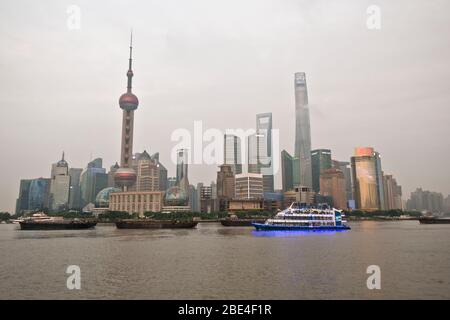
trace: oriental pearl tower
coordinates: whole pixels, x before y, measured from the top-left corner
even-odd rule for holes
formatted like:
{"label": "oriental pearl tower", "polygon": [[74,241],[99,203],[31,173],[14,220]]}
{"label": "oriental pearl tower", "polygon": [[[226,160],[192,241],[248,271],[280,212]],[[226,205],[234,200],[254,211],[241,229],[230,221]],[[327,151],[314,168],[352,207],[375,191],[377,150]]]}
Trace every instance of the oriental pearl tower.
{"label": "oriental pearl tower", "polygon": [[128,191],[129,187],[133,186],[136,180],[136,171],[131,167],[132,155],[133,138],[134,116],[134,112],[137,108],[139,103],[138,98],[132,92],[132,79],[133,75],[132,66],[132,35],[131,33],[130,44],[129,68],[126,75],[128,79],[127,84],[127,92],[121,95],[119,99],[119,105],[123,112],[122,128],[121,149],[121,156],[120,167],[115,173],[114,178],[116,185],[124,191]]}

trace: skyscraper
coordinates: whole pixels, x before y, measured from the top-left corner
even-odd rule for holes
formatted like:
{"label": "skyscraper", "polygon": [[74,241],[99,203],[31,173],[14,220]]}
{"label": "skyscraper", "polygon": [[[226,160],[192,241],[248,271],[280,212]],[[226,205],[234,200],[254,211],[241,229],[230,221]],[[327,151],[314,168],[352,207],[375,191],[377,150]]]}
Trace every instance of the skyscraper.
{"label": "skyscraper", "polygon": [[132,92],[132,79],[133,75],[132,66],[132,35],[131,37],[130,44],[129,67],[127,73],[128,82],[127,83],[127,92],[123,94],[119,99],[119,107],[123,110],[122,123],[121,155],[120,167],[116,172],[114,177],[117,185],[125,191],[135,184],[137,176],[135,171],[131,166],[133,142],[134,118],[134,111],[138,108],[139,102],[137,97]]}
{"label": "skyscraper", "polygon": [[108,174],[108,187],[110,187],[112,188],[116,186],[115,178],[115,174],[116,172],[120,167],[118,163],[116,162],[115,164],[111,166],[109,171]]}
{"label": "skyscraper", "polygon": [[197,183],[196,189],[197,195],[197,197],[196,201],[197,201],[196,205],[194,205],[200,212],[201,210],[201,192],[204,185],[204,184],[200,182],[201,183]]}
{"label": "skyscraper", "polygon": [[224,164],[218,167],[221,169],[217,173],[217,195],[218,199],[231,199],[234,197],[235,187],[235,175],[232,169],[231,165]]}
{"label": "skyscraper", "polygon": [[81,209],[81,189],[80,184],[81,174],[83,170],[84,169],[78,168],[70,168],[69,170],[70,182],[69,204],[69,209]]}
{"label": "skyscraper", "polygon": [[444,209],[444,201],[443,194],[441,193],[424,190],[422,188],[418,188],[413,192],[411,192],[410,198],[407,202],[407,209],[416,211],[438,213],[442,213]]}
{"label": "skyscraper", "polygon": [[272,113],[263,113],[256,115],[256,123],[257,145],[257,161],[259,169],[259,173],[263,174],[263,184],[264,192],[268,192],[273,193],[274,191],[273,161],[272,154]]}
{"label": "skyscraper", "polygon": [[255,134],[249,135],[247,138],[247,171],[248,173],[252,173],[259,174],[260,172],[260,168],[258,164],[258,136],[255,132]]}
{"label": "skyscraper", "polygon": [[295,89],[295,103],[296,117],[295,140],[295,157],[298,158],[299,174],[298,180],[300,185],[305,186],[312,187],[311,151],[310,117],[309,115],[308,98],[305,72],[297,72],[295,75],[294,85]]}
{"label": "skyscraper", "polygon": [[354,194],[357,208],[364,210],[378,210],[384,208],[384,191],[382,179],[381,164],[380,155],[371,148],[367,147],[361,148],[355,148],[355,155],[351,159],[353,183],[354,183]]}
{"label": "skyscraper", "polygon": [[256,119],[256,133],[252,135],[248,136],[248,150],[247,154],[248,158],[248,173],[261,174],[263,175],[264,192],[268,192],[272,193],[274,190],[273,163],[272,152],[272,113],[264,113],[262,114],[257,114]]}
{"label": "skyscraper", "polygon": [[315,192],[320,192],[320,175],[326,170],[332,168],[331,153],[331,149],[317,149],[311,151],[312,176],[312,187]]}
{"label": "skyscraper", "polygon": [[299,163],[299,159],[290,155],[285,149],[281,153],[281,158],[282,180],[282,191],[285,192],[291,190],[295,187],[301,185],[299,180],[300,176],[299,171],[300,170]]}
{"label": "skyscraper", "polygon": [[29,188],[29,200],[28,209],[34,211],[43,210],[48,208],[48,201],[50,186],[51,179],[45,178],[32,179]]}
{"label": "skyscraper", "polygon": [[81,206],[83,207],[90,203],[95,203],[96,196],[101,190],[107,187],[108,181],[108,176],[105,169],[102,166],[102,158],[97,158],[89,162],[87,166],[83,171],[80,178],[81,200]]}
{"label": "skyscraper", "polygon": [[200,212],[210,213],[216,211],[216,201],[213,197],[213,189],[211,185],[209,186],[201,186],[201,189],[199,190],[200,202]]}
{"label": "skyscraper", "polygon": [[384,195],[385,205],[385,209],[388,210],[402,209],[403,205],[402,204],[402,190],[400,185],[398,185],[396,179],[391,175],[383,175]]}
{"label": "skyscraper", "polygon": [[168,177],[167,180],[167,186],[166,190],[174,186],[176,186],[177,183],[176,178],[177,177]]}
{"label": "skyscraper", "polygon": [[382,211],[386,209],[385,204],[386,204],[383,180],[383,173],[381,165],[381,156],[379,153],[375,151],[374,153],[375,159],[376,171],[377,189],[379,200],[379,207]]}
{"label": "skyscraper", "polygon": [[189,186],[188,173],[188,150],[186,149],[181,149],[177,150],[177,156],[176,177],[176,185],[182,189],[186,193],[188,193]]}
{"label": "skyscraper", "polygon": [[235,175],[235,199],[263,199],[263,178],[261,174],[253,173],[249,173],[245,174]]}
{"label": "skyscraper", "polygon": [[353,185],[351,176],[351,172],[350,163],[345,161],[342,161],[332,160],[332,167],[337,169],[343,172],[345,180],[346,188],[346,196],[347,200],[352,200],[354,199],[353,192]]}
{"label": "skyscraper", "polygon": [[31,179],[21,179],[20,182],[19,193],[18,198],[16,201],[16,208],[15,213],[16,215],[20,215],[24,213],[24,211],[28,210],[29,200],[29,191],[30,185],[32,181]]}
{"label": "skyscraper", "polygon": [[51,179],[45,178],[38,178],[34,179],[24,179],[20,180],[19,196],[16,202],[16,207],[15,214],[21,215],[29,211],[33,211],[44,210],[49,208],[49,201],[50,185]]}
{"label": "skyscraper", "polygon": [[282,191],[285,192],[293,189],[294,184],[293,183],[293,157],[285,150],[284,149],[281,153],[281,160],[282,182]]}
{"label": "skyscraper", "polygon": [[331,196],[333,201],[333,207],[340,209],[347,209],[347,201],[345,183],[345,178],[343,172],[335,168],[331,168],[323,170],[320,176],[320,191],[321,195],[326,196]]}
{"label": "skyscraper", "polygon": [[238,174],[242,173],[242,163],[241,146],[241,142],[239,136],[228,134],[224,134],[224,164],[231,165],[233,170],[234,174]]}
{"label": "skyscraper", "polygon": [[159,191],[160,184],[159,183],[159,174],[157,162],[153,158],[152,160],[150,156],[144,149],[144,152],[140,154],[137,160],[136,170],[137,172],[137,176],[136,191]]}
{"label": "skyscraper", "polygon": [[155,162],[158,168],[159,176],[159,191],[164,191],[168,189],[168,172],[164,165],[160,162],[159,157],[159,153],[157,152],[151,156],[151,159]]}
{"label": "skyscraper", "polygon": [[62,153],[62,159],[55,164],[52,165],[51,175],[50,192],[50,209],[54,211],[63,210],[68,209],[69,204],[70,182],[70,178],[68,170],[68,164],[64,158],[64,152]]}
{"label": "skyscraper", "polygon": [[189,205],[191,209],[192,212],[200,212],[200,208],[199,205],[200,201],[199,198],[200,194],[199,190],[196,189],[194,185],[190,185],[189,188]]}

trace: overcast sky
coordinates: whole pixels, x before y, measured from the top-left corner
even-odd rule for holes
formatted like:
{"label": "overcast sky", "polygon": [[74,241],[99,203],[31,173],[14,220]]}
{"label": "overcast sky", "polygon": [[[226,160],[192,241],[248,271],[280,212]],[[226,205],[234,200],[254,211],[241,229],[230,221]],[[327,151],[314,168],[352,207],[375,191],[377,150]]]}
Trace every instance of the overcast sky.
{"label": "overcast sky", "polygon": [[[332,148],[333,158],[348,161],[355,146],[372,146],[382,154],[382,166],[385,173],[394,175],[403,187],[405,199],[417,186],[450,194],[450,36],[450,1],[363,1],[237,0],[167,1],[44,1],[6,0],[0,2],[0,134],[1,150],[0,209],[13,212],[21,178],[49,177],[52,163],[58,161],[64,149],[70,167],[85,167],[90,158],[102,157],[107,168],[120,158],[121,113],[117,100],[125,90],[130,28],[134,29],[134,91],[141,101],[135,116],[134,151],[160,152],[161,160],[169,170],[169,175],[175,175],[175,165],[170,162],[170,151],[176,143],[170,141],[171,133],[178,128],[193,129],[194,120],[202,120],[204,128],[253,128],[256,113],[273,112],[273,127],[280,129],[280,148],[294,152],[294,103],[293,74],[298,71],[306,72],[311,116],[312,148]],[[190,183],[208,182],[216,178],[216,166],[196,165],[189,168]],[[377,4],[381,10],[381,30],[369,30],[366,25],[368,5]],[[67,9],[73,3],[81,9],[80,30],[69,30]],[[279,174],[276,178],[276,187],[282,185]]]}

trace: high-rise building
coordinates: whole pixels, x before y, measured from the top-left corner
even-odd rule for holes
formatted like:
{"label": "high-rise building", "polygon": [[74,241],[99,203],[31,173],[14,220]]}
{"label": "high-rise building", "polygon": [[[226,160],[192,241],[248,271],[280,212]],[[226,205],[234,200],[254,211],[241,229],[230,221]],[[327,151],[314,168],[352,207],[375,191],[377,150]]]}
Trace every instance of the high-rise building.
{"label": "high-rise building", "polygon": [[300,185],[305,186],[312,187],[311,151],[310,117],[309,114],[308,97],[307,90],[306,77],[304,72],[297,72],[294,79],[295,95],[296,124],[295,133],[295,157],[298,158],[298,164],[299,168],[297,181],[298,180]]}
{"label": "high-rise building", "polygon": [[135,171],[137,172],[137,181],[135,187],[136,191],[159,191],[160,186],[159,177],[159,173],[158,164],[156,160],[152,159],[148,153],[144,149],[144,152],[139,155],[136,161],[136,167]]}
{"label": "high-rise building", "polygon": [[232,165],[224,164],[218,167],[221,169],[217,173],[217,197],[219,205],[219,211],[225,211],[228,207],[228,201],[234,198],[235,194],[235,175],[232,168]]}
{"label": "high-rise building", "polygon": [[317,149],[311,151],[311,156],[312,178],[312,187],[315,192],[320,192],[320,177],[322,173],[326,170],[330,169],[332,167],[331,154],[331,149]]}
{"label": "high-rise building", "polygon": [[81,188],[80,184],[81,176],[83,169],[79,168],[70,168],[69,170],[70,182],[69,203],[69,209],[80,209],[82,208],[81,201]]}
{"label": "high-rise building", "polygon": [[28,210],[36,211],[48,209],[48,200],[49,196],[51,179],[45,178],[32,179],[29,188],[29,193],[28,198],[29,196]]}
{"label": "high-rise building", "polygon": [[259,171],[263,176],[263,184],[264,192],[273,193],[274,191],[273,159],[272,152],[273,154],[272,141],[272,113],[262,113],[256,115],[256,124],[257,146],[257,162],[259,167]]}
{"label": "high-rise building", "polygon": [[285,149],[281,153],[281,158],[282,180],[282,191],[285,192],[291,190],[296,186],[300,185],[299,163],[299,159],[290,155]]}
{"label": "high-rise building", "polygon": [[293,180],[293,157],[285,150],[284,149],[281,153],[281,159],[282,187],[282,191],[285,192],[289,190],[292,190],[294,185]]}
{"label": "high-rise building", "polygon": [[166,190],[174,186],[176,186],[177,182],[177,181],[176,177],[168,177],[167,182],[167,186]]}
{"label": "high-rise building", "polygon": [[213,181],[212,180],[210,184],[211,188],[211,193],[212,199],[217,199],[217,184]]}
{"label": "high-rise building", "polygon": [[187,192],[189,184],[188,175],[188,150],[186,149],[181,149],[177,150],[177,160],[176,173],[176,177],[177,185],[182,188]]}
{"label": "high-rise building", "polygon": [[369,147],[359,147],[355,149],[355,155],[351,157],[352,173],[352,178],[354,185],[354,194],[357,209],[368,210],[379,210],[384,208],[384,191],[382,179],[381,162],[379,153],[374,151],[374,149]]}
{"label": "high-rise building", "polygon": [[384,196],[385,194],[384,190],[383,177],[383,173],[381,165],[381,157],[379,153],[375,151],[374,154],[375,157],[376,173],[377,186],[378,186],[377,190],[379,199],[379,207],[381,210],[385,210],[385,200]]}
{"label": "high-rise building", "polygon": [[444,201],[442,193],[434,192],[421,189],[423,188],[418,188],[413,192],[411,193],[410,198],[407,202],[407,209],[413,211],[427,212],[436,213],[442,213],[444,210]]}
{"label": "high-rise building", "polygon": [[264,192],[274,192],[273,160],[272,153],[272,113],[264,113],[262,114],[257,114],[256,119],[256,133],[252,135],[248,136],[248,173],[263,174],[263,180]]}
{"label": "high-rise building", "polygon": [[385,210],[393,210],[397,209],[400,210],[403,208],[402,201],[402,190],[400,185],[398,185],[396,179],[391,175],[383,175],[384,196],[385,206]]}
{"label": "high-rise building", "polygon": [[118,163],[116,162],[115,164],[110,167],[110,171],[108,173],[108,187],[112,188],[116,187],[115,176],[116,172],[120,167]]}
{"label": "high-rise building", "polygon": [[345,182],[345,178],[343,172],[335,168],[331,168],[323,171],[320,176],[320,193],[324,196],[332,196],[332,202],[334,207],[340,209],[346,209],[347,207],[346,187]]}
{"label": "high-rise building", "polygon": [[115,177],[116,185],[126,191],[135,184],[137,178],[136,173],[131,164],[132,158],[133,139],[134,121],[134,111],[138,108],[139,102],[137,96],[132,93],[132,79],[133,75],[132,66],[132,38],[131,36],[129,59],[129,67],[126,75],[128,80],[127,85],[127,92],[121,95],[119,99],[119,107],[123,110],[122,121],[121,157],[120,168],[116,170]]}
{"label": "high-rise building", "polygon": [[297,202],[308,205],[312,205],[314,202],[315,193],[312,189],[311,187],[303,186],[296,186],[291,190],[284,192],[284,207],[287,207],[293,203],[291,202]]}
{"label": "high-rise building", "polygon": [[212,190],[211,186],[202,186],[201,190],[200,191],[200,198],[203,199],[211,199],[212,197]]}
{"label": "high-rise building", "polygon": [[200,212],[201,210],[201,191],[204,185],[204,184],[200,182],[201,183],[197,183],[196,189],[197,193],[197,204],[195,205],[199,210]]}
{"label": "high-rise building", "polygon": [[200,212],[209,213],[216,211],[217,211],[217,205],[216,207],[217,202],[215,198],[213,196],[213,186],[209,185],[211,186],[201,186],[201,189],[199,190],[200,198]]}
{"label": "high-rise building", "polygon": [[68,164],[64,158],[64,152],[62,153],[62,159],[55,164],[52,165],[51,175],[50,192],[50,209],[54,211],[66,210],[69,206],[70,180],[70,176],[68,170]]}
{"label": "high-rise building", "polygon": [[444,210],[447,214],[450,213],[450,195],[446,195],[448,196],[444,199]]}
{"label": "high-rise building", "polygon": [[108,176],[105,169],[102,166],[102,158],[97,158],[88,163],[88,164],[81,174],[80,180],[81,198],[81,207],[85,207],[86,205],[92,203],[94,205],[97,194],[103,189],[107,187],[108,183]]}
{"label": "high-rise building", "polygon": [[341,171],[344,175],[346,187],[346,197],[348,201],[352,200],[354,199],[353,192],[353,185],[352,181],[351,172],[350,162],[332,160],[332,167],[337,169]]}
{"label": "high-rise building", "polygon": [[263,178],[262,174],[252,173],[248,173],[246,174],[240,174],[235,176],[235,199],[263,199]]}
{"label": "high-rise building", "polygon": [[189,188],[189,205],[191,209],[192,212],[200,212],[199,201],[199,190],[196,189],[194,185],[190,185]]}
{"label": "high-rise building", "polygon": [[29,191],[30,185],[32,181],[31,179],[21,179],[20,181],[19,194],[18,198],[16,201],[16,207],[15,214],[17,215],[21,215],[26,211],[29,209]]}
{"label": "high-rise building", "polygon": [[247,138],[247,172],[250,173],[260,174],[260,168],[258,164],[258,136],[255,132],[255,134],[249,135]]}
{"label": "high-rise building", "polygon": [[20,180],[19,196],[16,202],[16,209],[15,214],[22,215],[27,212],[45,210],[49,208],[49,204],[50,188],[51,179],[47,178],[37,178],[35,179],[24,179]]}
{"label": "high-rise building", "polygon": [[235,187],[235,175],[232,169],[232,165],[224,164],[218,167],[221,169],[217,173],[217,197],[220,199],[231,199],[234,197]]}
{"label": "high-rise building", "polygon": [[160,191],[164,191],[167,190],[168,186],[168,172],[164,165],[160,162],[159,157],[159,152],[155,153],[151,156],[151,159],[155,161],[157,165],[159,174],[159,189]]}
{"label": "high-rise building", "polygon": [[241,146],[241,142],[239,136],[228,134],[224,134],[224,164],[231,165],[233,170],[234,174],[238,174],[242,173],[242,163]]}

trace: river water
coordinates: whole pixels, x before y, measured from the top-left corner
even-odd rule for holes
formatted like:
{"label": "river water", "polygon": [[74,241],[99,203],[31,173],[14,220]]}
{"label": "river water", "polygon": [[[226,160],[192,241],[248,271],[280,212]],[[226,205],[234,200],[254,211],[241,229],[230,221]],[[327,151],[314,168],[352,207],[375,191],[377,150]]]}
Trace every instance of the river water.
{"label": "river water", "polygon": [[[224,227],[217,223],[201,223],[193,230],[117,230],[114,225],[100,224],[94,230],[66,231],[20,231],[17,225],[0,224],[0,299],[291,299],[450,299],[450,225],[421,225],[416,221],[403,221],[383,222],[365,221],[349,223],[353,230],[337,232],[263,232],[244,227]],[[67,277],[66,270],[69,265],[80,266],[81,290],[69,290],[66,285]],[[368,290],[366,282],[369,275],[366,268],[371,265],[379,265],[381,289]]]}

